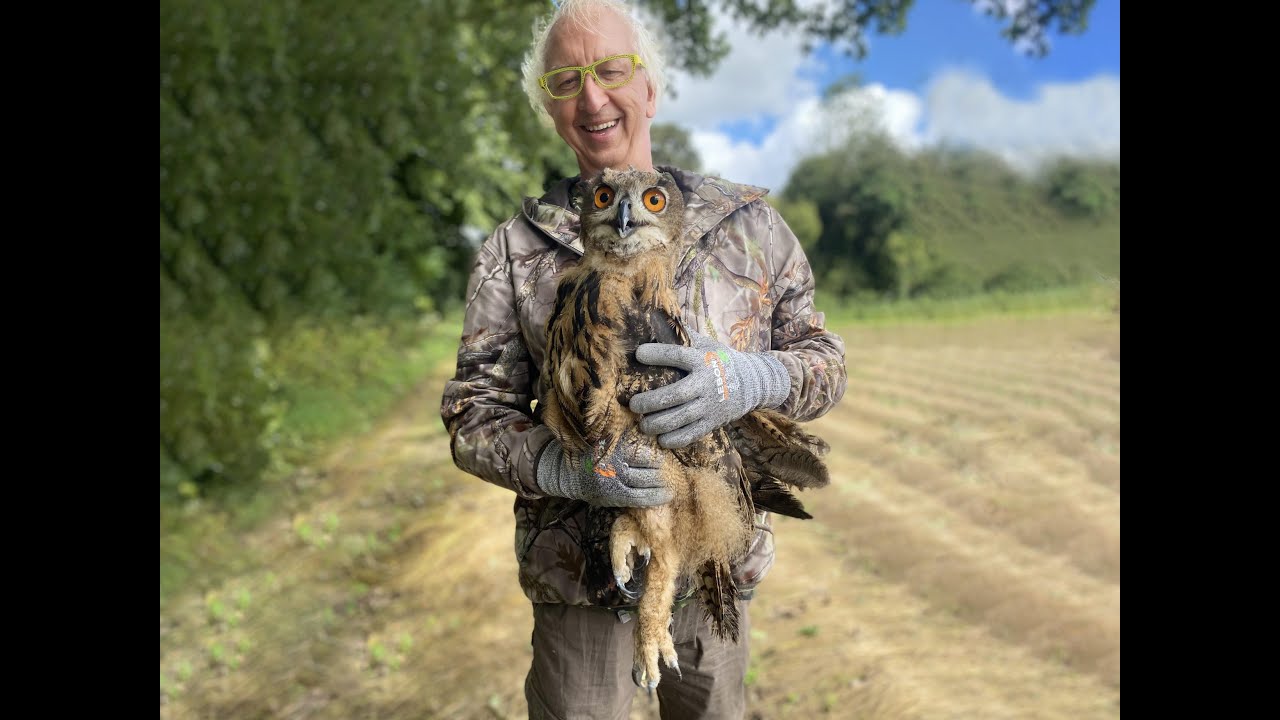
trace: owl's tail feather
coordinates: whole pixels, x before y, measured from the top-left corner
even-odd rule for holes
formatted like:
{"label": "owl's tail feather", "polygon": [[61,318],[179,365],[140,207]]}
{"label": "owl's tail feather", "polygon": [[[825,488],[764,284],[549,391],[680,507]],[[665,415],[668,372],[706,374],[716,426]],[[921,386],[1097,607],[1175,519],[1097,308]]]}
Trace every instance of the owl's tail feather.
{"label": "owl's tail feather", "polygon": [[729,563],[710,559],[699,571],[701,582],[699,590],[699,597],[703,605],[705,618],[711,623],[712,630],[722,639],[738,643],[739,635],[739,616],[736,585],[733,579]]}

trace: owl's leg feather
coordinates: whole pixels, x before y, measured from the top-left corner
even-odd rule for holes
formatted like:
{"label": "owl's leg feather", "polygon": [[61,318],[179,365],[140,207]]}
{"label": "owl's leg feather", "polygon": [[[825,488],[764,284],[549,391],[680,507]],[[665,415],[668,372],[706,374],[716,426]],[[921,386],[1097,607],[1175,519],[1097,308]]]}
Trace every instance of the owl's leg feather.
{"label": "owl's leg feather", "polygon": [[672,637],[669,631],[663,633],[661,637],[653,638],[643,634],[637,641],[632,673],[633,682],[639,687],[651,690],[657,686],[661,679],[661,673],[659,669],[659,660],[676,673],[677,677],[682,677]]}
{"label": "owl's leg feather", "polygon": [[672,608],[681,563],[680,550],[673,541],[671,527],[673,520],[671,508],[666,506],[638,511],[637,518],[645,536],[651,540],[653,550],[648,570],[647,586],[640,600],[635,640],[635,650],[632,677],[638,687],[655,688],[661,680],[659,661],[678,671],[678,663],[671,632]]}

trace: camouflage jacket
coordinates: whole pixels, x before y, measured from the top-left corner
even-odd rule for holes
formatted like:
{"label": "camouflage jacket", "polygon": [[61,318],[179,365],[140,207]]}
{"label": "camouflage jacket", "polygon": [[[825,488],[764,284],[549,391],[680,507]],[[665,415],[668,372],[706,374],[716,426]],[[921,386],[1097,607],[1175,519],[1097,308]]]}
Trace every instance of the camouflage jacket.
{"label": "camouflage jacket", "polygon": [[[454,462],[465,471],[515,492],[515,546],[521,586],[531,601],[621,607],[625,605],[607,570],[608,518],[581,502],[541,495],[534,478],[539,454],[553,434],[535,420],[534,401],[542,395],[539,373],[546,348],[546,327],[554,304],[558,274],[582,257],[577,214],[570,208],[569,193],[576,178],[560,182],[540,199],[525,198],[521,212],[502,225],[480,247],[467,289],[465,318],[455,377],[446,383],[440,412],[450,435]],[[843,340],[824,328],[824,316],[813,307],[814,282],[810,266],[796,237],[774,209],[761,200],[766,190],[669,168],[660,168],[674,175],[686,198],[685,229],[675,282],[687,326],[742,351],[772,351],[791,375],[791,393],[779,410],[797,421],[811,420],[829,411],[843,395],[847,384]],[[735,568],[735,579],[746,596],[773,566],[774,545],[768,513],[760,513],[751,550]]]}

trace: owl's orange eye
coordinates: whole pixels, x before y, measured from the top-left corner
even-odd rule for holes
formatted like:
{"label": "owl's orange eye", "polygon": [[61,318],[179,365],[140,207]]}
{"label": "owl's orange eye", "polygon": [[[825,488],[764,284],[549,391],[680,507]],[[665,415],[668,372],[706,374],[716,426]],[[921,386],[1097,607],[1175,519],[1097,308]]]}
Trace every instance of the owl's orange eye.
{"label": "owl's orange eye", "polygon": [[594,204],[596,208],[602,209],[606,207],[612,202],[614,195],[613,189],[608,186],[601,186],[595,191],[594,198]]}
{"label": "owl's orange eye", "polygon": [[665,208],[666,202],[666,198],[662,191],[655,188],[645,191],[643,198],[645,207],[652,212],[660,212]]}

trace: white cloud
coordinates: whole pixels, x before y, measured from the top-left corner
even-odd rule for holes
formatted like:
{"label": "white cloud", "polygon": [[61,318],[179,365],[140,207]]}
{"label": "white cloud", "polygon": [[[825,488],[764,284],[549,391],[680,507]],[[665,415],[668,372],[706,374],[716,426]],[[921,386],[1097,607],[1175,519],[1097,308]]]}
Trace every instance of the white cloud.
{"label": "white cloud", "polygon": [[[813,61],[802,52],[799,34],[772,33],[756,38],[721,15],[717,22],[730,36],[733,49],[711,78],[696,78],[673,71],[671,81],[679,95],[661,103],[656,121],[677,123],[688,128],[706,169],[736,181],[782,190],[792,169],[805,155],[824,151],[848,132],[850,116],[877,124],[908,152],[940,143],[976,147],[996,153],[1017,169],[1031,170],[1043,159],[1060,154],[1110,158],[1119,157],[1119,77],[1103,76],[1074,83],[1043,84],[1029,101],[1004,97],[986,77],[969,70],[945,69],[935,74],[922,97],[912,92],[872,83],[823,105],[817,85],[810,79]],[[735,141],[720,129],[723,123],[759,124],[772,120],[776,125],[759,143]]]}
{"label": "white cloud", "polygon": [[1002,96],[988,79],[969,71],[951,70],[935,75],[926,92],[927,120],[923,134],[925,143],[943,142],[975,146],[995,152],[1016,168],[1030,170],[1040,161],[1057,154],[1092,157],[1115,158],[1120,154],[1120,78],[1105,75],[1074,83],[1042,84],[1032,100],[1017,100]]}
{"label": "white cloud", "polygon": [[785,115],[798,101],[818,95],[818,88],[813,81],[799,78],[798,72],[812,62],[802,51],[800,35],[794,32],[770,32],[760,37],[722,15],[716,21],[717,30],[726,32],[731,41],[731,52],[719,64],[713,76],[700,78],[674,69],[669,70],[669,84],[675,92],[675,98],[669,95],[659,106],[659,119],[695,128],[713,128],[726,121],[759,121],[765,116]]}
{"label": "white cloud", "polygon": [[783,188],[792,169],[803,157],[838,146],[855,127],[878,126],[906,149],[914,149],[920,145],[915,129],[921,112],[920,100],[910,93],[889,90],[879,85],[872,85],[841,96],[825,106],[816,94],[796,103],[759,145],[746,141],[734,141],[726,134],[714,129],[695,129],[691,132],[692,140],[702,159],[704,169],[735,181],[757,185],[779,191]]}

